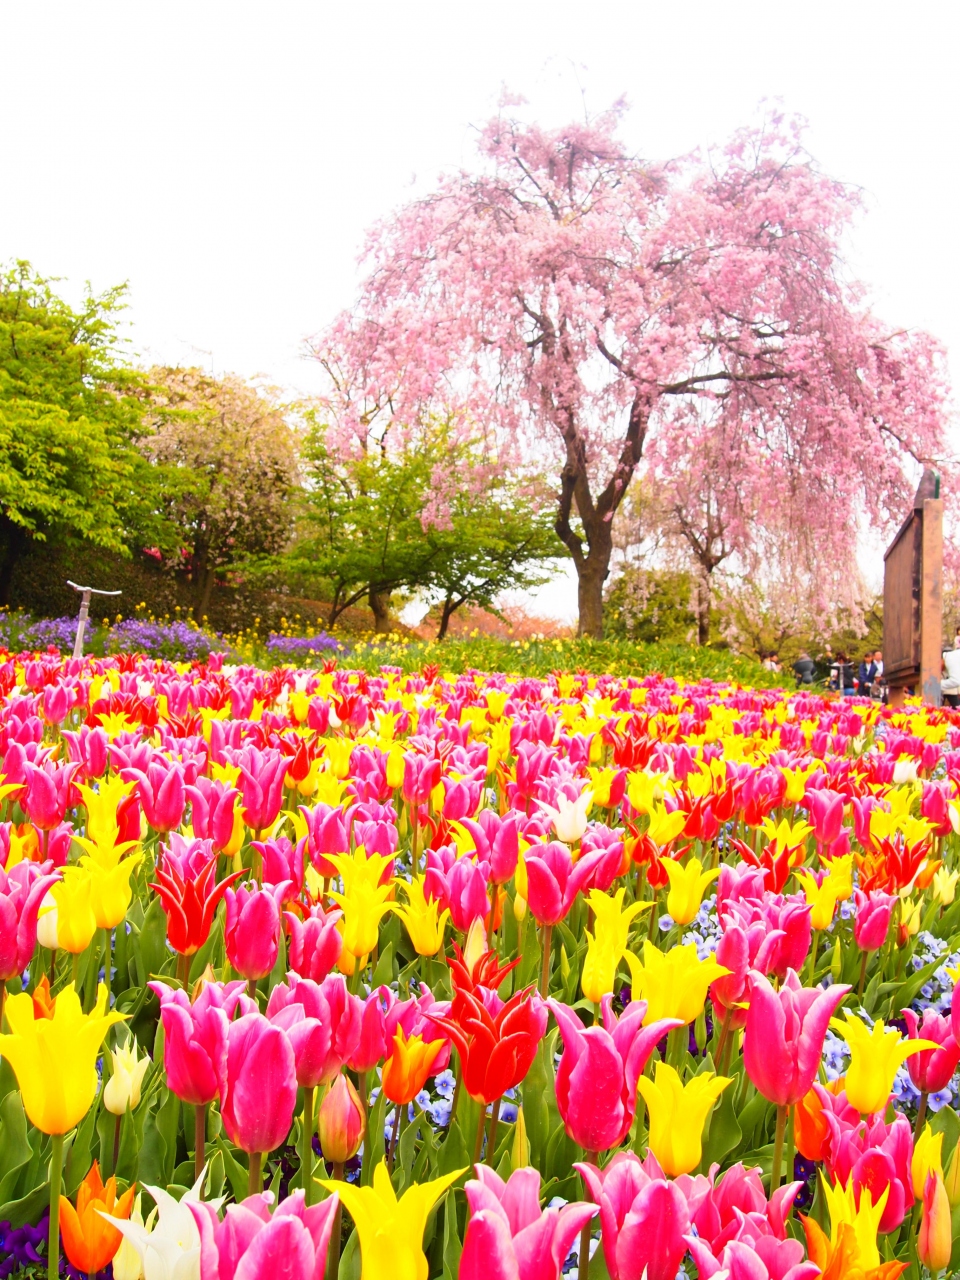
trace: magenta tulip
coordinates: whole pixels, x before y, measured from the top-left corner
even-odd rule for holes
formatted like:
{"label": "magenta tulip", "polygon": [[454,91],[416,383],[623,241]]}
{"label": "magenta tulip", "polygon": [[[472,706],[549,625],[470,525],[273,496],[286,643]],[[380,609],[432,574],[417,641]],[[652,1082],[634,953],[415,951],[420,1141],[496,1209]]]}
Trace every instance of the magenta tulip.
{"label": "magenta tulip", "polygon": [[597,1212],[596,1206],[584,1203],[572,1203],[560,1208],[540,1209],[540,1173],[528,1167],[515,1170],[506,1183],[489,1167],[479,1165],[475,1167],[479,1179],[466,1182],[465,1191],[470,1213],[459,1269],[459,1280],[559,1280],[561,1269],[576,1237]]}
{"label": "magenta tulip", "polygon": [[271,992],[266,1012],[271,1023],[284,1031],[293,1048],[297,1081],[303,1087],[311,1087],[330,1082],[356,1050],[361,1036],[363,1006],[359,999],[348,992],[345,981],[340,975],[332,976],[319,984],[290,973],[286,983],[277,984]]}
{"label": "magenta tulip", "polygon": [[4,983],[23,972],[32,959],[37,939],[37,920],[40,906],[46,894],[60,877],[52,874],[43,874],[38,864],[23,860],[8,872],[0,867],[0,982]]}
{"label": "magenta tulip", "polygon": [[609,856],[609,850],[596,849],[584,855],[574,865],[569,848],[558,840],[542,845],[534,845],[525,856],[530,911],[539,924],[552,926],[563,920],[581,889],[593,886],[593,878]]}
{"label": "magenta tulip", "polygon": [[602,1002],[602,1025],[585,1028],[574,1011],[556,1000],[546,1001],[560,1028],[564,1046],[556,1075],[556,1099],[566,1132],[583,1150],[594,1153],[605,1151],[622,1143],[635,1118],[638,1079],[655,1045],[671,1030],[684,1024],[678,1019],[661,1019],[646,1027],[641,1026],[648,1007],[645,1001],[632,1001],[618,1021],[612,1009],[612,996],[606,995]]}
{"label": "magenta tulip", "polygon": [[894,907],[897,902],[897,897],[878,890],[872,891],[868,894],[856,888],[854,896],[856,907],[856,915],[854,923],[854,939],[861,951],[872,952],[881,948],[886,940]]}
{"label": "magenta tulip", "polygon": [[610,1280],[660,1280],[674,1280],[688,1248],[685,1236],[690,1232],[691,1220],[687,1199],[676,1182],[667,1181],[655,1161],[649,1159],[642,1164],[633,1153],[619,1153],[602,1171],[590,1164],[576,1164],[595,1202],[599,1204],[604,1255]]}
{"label": "magenta tulip", "polygon": [[210,841],[213,849],[219,853],[229,845],[233,835],[235,803],[239,796],[238,790],[224,783],[199,776],[194,785],[185,788],[185,793],[191,804],[191,822],[195,836]]}
{"label": "magenta tulip", "polygon": [[39,766],[28,761],[23,765],[26,784],[26,793],[20,797],[20,803],[32,823],[46,833],[63,822],[66,810],[70,803],[70,793],[74,776],[80,765],[72,763],[60,766],[48,759]]}
{"label": "magenta tulip", "polygon": [[752,978],[750,1000],[744,1035],[744,1064],[749,1078],[765,1098],[781,1107],[793,1105],[807,1093],[814,1082],[821,1059],[824,1040],[832,1016],[850,988],[847,984],[835,984],[826,989],[802,987],[795,971],[789,970],[780,990],[776,992],[765,976],[755,972]]}
{"label": "magenta tulip", "polygon": [[821,846],[831,846],[842,833],[845,799],[842,794],[825,788],[821,789],[808,788],[803,802],[807,805],[816,838]]}
{"label": "magenta tulip", "polygon": [[230,1019],[239,1004],[243,1013],[254,1010],[255,1006],[243,993],[243,983],[204,983],[193,1004],[183,989],[170,987],[159,980],[148,984],[161,1001],[161,1018],[164,1034],[164,1064],[168,1087],[184,1102],[194,1105],[206,1105],[218,1096],[227,1065],[227,1035]]}
{"label": "magenta tulip", "polygon": [[318,905],[311,909],[309,915],[302,920],[292,912],[284,912],[284,924],[287,935],[287,955],[290,968],[300,976],[321,983],[335,967],[342,951],[342,937],[336,926],[343,914],[338,910],[326,912]]}
{"label": "magenta tulip", "polygon": [[248,1013],[229,1025],[227,1037],[226,1071],[221,1086],[221,1112],[224,1125],[231,1142],[249,1154],[270,1152],[281,1144],[290,1132],[297,1095],[297,1084],[294,1051],[286,1034],[260,1013]]}
{"label": "magenta tulip", "polygon": [[123,768],[121,775],[125,780],[135,782],[138,795],[148,823],[155,831],[164,834],[177,828],[182,820],[187,798],[183,766],[178,762],[171,763],[157,753],[143,771],[133,768]]}
{"label": "magenta tulip", "polygon": [[947,1087],[960,1062],[960,1043],[956,1040],[950,1018],[941,1015],[932,1009],[925,1010],[921,1020],[911,1008],[905,1008],[901,1015],[906,1023],[908,1036],[911,1040],[922,1039],[936,1043],[939,1047],[935,1049],[926,1049],[909,1057],[906,1062],[907,1069],[916,1088],[923,1093],[935,1093]]}
{"label": "magenta tulip", "polygon": [[185,1202],[194,1216],[200,1236],[199,1280],[304,1280],[323,1280],[330,1238],[335,1218],[339,1211],[339,1198],[335,1195],[312,1207],[305,1207],[304,1190],[298,1190],[281,1202],[271,1215],[270,1206],[273,1198],[270,1193],[253,1195],[237,1204],[228,1205],[222,1222],[213,1204],[188,1198]]}
{"label": "magenta tulip", "polygon": [[887,1196],[878,1229],[884,1233],[898,1229],[914,1202],[911,1168],[914,1143],[909,1122],[900,1112],[889,1125],[880,1117],[865,1121],[858,1114],[844,1117],[832,1109],[824,1108],[823,1115],[827,1125],[825,1163],[830,1179],[845,1186],[852,1180],[858,1204],[862,1188],[867,1188],[875,1205],[886,1189]]}
{"label": "magenta tulip", "polygon": [[242,884],[235,889],[227,888],[225,895],[225,942],[227,958],[237,973],[248,980],[258,980],[270,973],[276,963],[279,952],[280,924],[280,912],[278,903],[287,887],[288,883],[264,888]]}

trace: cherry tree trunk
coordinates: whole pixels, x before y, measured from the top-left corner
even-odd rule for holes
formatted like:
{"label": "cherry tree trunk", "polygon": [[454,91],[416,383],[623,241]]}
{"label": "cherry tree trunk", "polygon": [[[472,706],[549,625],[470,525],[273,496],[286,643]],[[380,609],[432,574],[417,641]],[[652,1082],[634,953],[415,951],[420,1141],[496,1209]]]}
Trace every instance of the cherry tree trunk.
{"label": "cherry tree trunk", "polygon": [[697,610],[698,632],[698,644],[703,647],[709,643],[710,636],[711,584],[708,575],[702,574],[697,585]]}
{"label": "cherry tree trunk", "polygon": [[377,590],[371,586],[368,595],[368,602],[374,617],[374,629],[376,634],[387,634],[390,630],[389,605],[390,593]]}
{"label": "cherry tree trunk", "polygon": [[603,589],[608,576],[612,549],[612,539],[610,531],[610,522],[598,522],[598,527],[591,530],[588,553],[575,559],[578,576],[578,604],[579,612],[578,635],[599,639],[603,637]]}

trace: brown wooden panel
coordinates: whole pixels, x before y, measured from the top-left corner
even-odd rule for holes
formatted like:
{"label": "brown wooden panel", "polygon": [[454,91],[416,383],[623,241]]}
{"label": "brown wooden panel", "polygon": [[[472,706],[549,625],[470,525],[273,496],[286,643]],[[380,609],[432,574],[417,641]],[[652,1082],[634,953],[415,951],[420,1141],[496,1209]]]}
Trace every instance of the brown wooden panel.
{"label": "brown wooden panel", "polygon": [[928,498],[923,501],[922,530],[921,615],[921,666],[920,689],[925,704],[933,706],[941,706],[942,632],[943,500]]}
{"label": "brown wooden panel", "polygon": [[910,682],[919,678],[921,661],[921,607],[922,521],[921,513],[915,511],[907,518],[885,556],[884,577],[884,620],[883,643],[884,674],[888,680]]}

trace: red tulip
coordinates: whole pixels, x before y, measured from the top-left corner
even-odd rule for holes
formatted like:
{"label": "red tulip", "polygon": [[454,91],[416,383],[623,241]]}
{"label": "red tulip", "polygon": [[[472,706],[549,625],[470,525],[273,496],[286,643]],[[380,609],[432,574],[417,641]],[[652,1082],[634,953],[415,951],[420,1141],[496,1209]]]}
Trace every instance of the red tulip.
{"label": "red tulip", "polygon": [[516,994],[493,1016],[474,994],[458,992],[458,1019],[428,1014],[428,1018],[444,1029],[457,1048],[461,1059],[464,1086],[472,1097],[487,1104],[501,1097],[505,1091],[517,1085],[526,1077],[546,1029],[547,1019],[546,1008],[531,988]]}
{"label": "red tulip", "polygon": [[183,955],[192,955],[207,941],[217,907],[228,887],[244,873],[235,871],[218,883],[214,883],[216,872],[216,855],[210,854],[196,875],[190,878],[185,876],[177,859],[169,855],[155,870],[155,881],[149,886],[157,891],[167,918],[167,938],[173,949]]}

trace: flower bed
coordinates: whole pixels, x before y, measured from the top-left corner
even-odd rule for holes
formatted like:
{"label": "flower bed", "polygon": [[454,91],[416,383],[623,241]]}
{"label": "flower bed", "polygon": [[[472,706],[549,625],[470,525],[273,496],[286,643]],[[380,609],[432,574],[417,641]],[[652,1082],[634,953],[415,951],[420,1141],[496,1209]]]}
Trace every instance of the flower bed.
{"label": "flower bed", "polygon": [[873,1278],[956,1268],[954,1221],[960,1204],[957,1097],[960,937],[960,715],[654,676],[398,673],[240,666],[208,661],[0,653],[0,978],[4,979],[0,1075],[0,1275],[95,1274],[112,1265],[113,1277],[259,1277],[281,1263],[290,1280],[515,1277],[545,1280],[576,1271],[592,1280]]}

